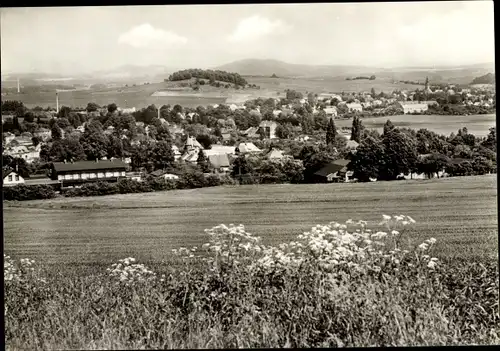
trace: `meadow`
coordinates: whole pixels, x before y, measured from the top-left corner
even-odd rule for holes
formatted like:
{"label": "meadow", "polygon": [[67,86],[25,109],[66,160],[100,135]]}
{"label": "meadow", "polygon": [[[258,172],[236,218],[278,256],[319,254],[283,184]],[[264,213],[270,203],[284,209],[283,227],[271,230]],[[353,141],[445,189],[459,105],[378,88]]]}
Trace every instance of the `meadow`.
{"label": "meadow", "polygon": [[[482,115],[470,115],[466,116],[448,115],[399,115],[380,117],[373,117],[363,118],[362,122],[365,127],[371,129],[375,129],[382,133],[384,125],[389,118],[396,127],[402,127],[411,128],[416,130],[425,128],[440,134],[448,136],[452,133],[457,133],[459,126],[461,128],[466,127],[469,133],[473,134],[477,137],[485,137],[489,133],[489,129],[496,126],[496,114],[484,114]],[[339,127],[352,127],[352,119],[339,119],[334,122]]]}
{"label": "meadow", "polygon": [[[7,350],[64,349],[106,349],[259,348],[470,345],[500,344],[496,190],[496,175],[421,181],[408,181],[365,184],[246,186],[82,199],[63,199],[4,205],[5,240],[4,268],[5,344]],[[216,225],[222,222],[245,223],[245,227],[237,225]]]}
{"label": "meadow", "polygon": [[[180,82],[165,82],[117,87],[101,89],[70,91],[60,91],[59,96],[60,106],[85,107],[88,102],[94,102],[100,105],[105,105],[115,102],[118,106],[142,108],[152,104],[159,105],[168,104],[172,105],[179,104],[186,107],[206,106],[210,104],[231,103],[242,103],[247,100],[262,97],[275,97],[284,96],[285,89],[293,89],[304,92],[311,91],[315,93],[330,92],[351,92],[370,91],[372,87],[378,92],[383,91],[389,93],[396,89],[400,90],[420,88],[422,86],[393,83],[388,79],[378,79],[373,81],[361,80],[347,81],[343,78],[326,78],[322,79],[304,78],[279,78],[257,77],[246,77],[248,83],[258,85],[261,89],[246,89],[242,90],[219,88],[215,88],[208,86],[202,86],[199,93],[193,92],[192,96],[152,96],[157,91],[161,91]],[[55,108],[56,104],[55,93],[23,94],[9,94],[5,99],[22,101],[29,109],[38,106]],[[214,96],[214,92],[219,93],[222,97]]]}
{"label": "meadow", "polygon": [[433,235],[439,240],[436,248],[439,257],[480,259],[495,257],[498,253],[497,186],[496,175],[408,181],[340,184],[232,186],[150,193],[81,198],[58,198],[51,200],[25,201],[21,203],[4,203],[4,251],[13,257],[28,257],[49,264],[104,265],[127,256],[134,256],[142,261],[156,263],[170,260],[170,250],[185,246],[201,246],[206,240],[204,229],[223,223],[244,224],[250,232],[262,237],[264,243],[274,245],[287,241],[314,225],[350,219],[365,219],[376,225],[381,213],[403,213],[413,217],[418,221],[409,236],[413,244]]}

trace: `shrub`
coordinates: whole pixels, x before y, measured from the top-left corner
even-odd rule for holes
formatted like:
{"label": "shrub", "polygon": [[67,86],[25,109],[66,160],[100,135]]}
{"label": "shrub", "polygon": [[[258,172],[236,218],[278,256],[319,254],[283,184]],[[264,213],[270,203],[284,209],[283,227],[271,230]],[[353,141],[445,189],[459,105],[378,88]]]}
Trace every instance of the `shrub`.
{"label": "shrub", "polygon": [[53,187],[49,185],[28,185],[21,184],[11,187],[3,187],[4,200],[11,200],[20,201],[29,200],[46,199],[50,199],[56,197],[55,191]]}

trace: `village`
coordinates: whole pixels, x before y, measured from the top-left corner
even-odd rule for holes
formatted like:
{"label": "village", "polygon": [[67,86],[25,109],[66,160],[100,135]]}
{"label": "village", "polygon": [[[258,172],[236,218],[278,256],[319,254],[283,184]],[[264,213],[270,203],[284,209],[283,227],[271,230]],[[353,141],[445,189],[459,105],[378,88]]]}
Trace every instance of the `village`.
{"label": "village", "polygon": [[[158,129],[166,129],[172,141],[171,148],[173,163],[190,165],[196,168],[201,158],[203,174],[231,176],[241,180],[244,174],[233,169],[237,157],[255,158],[279,164],[302,161],[294,158],[292,150],[311,144],[318,146],[324,144],[324,134],[330,121],[357,117],[436,113],[443,104],[447,113],[452,113],[449,106],[481,109],[480,114],[495,108],[495,93],[488,89],[474,88],[462,88],[455,85],[431,86],[427,78],[423,90],[407,91],[395,91],[390,94],[372,92],[352,93],[302,93],[291,90],[285,90],[286,97],[250,100],[242,104],[216,105],[194,109],[166,106],[159,108],[153,105],[141,110],[134,108],[121,108],[113,104],[101,108],[90,102],[86,108],[73,109],[64,106],[60,109],[58,100],[56,110],[37,108],[30,110],[19,104],[5,102],[2,107],[3,143],[3,155],[22,160],[28,165],[50,163],[42,172],[20,174],[19,169],[5,168],[3,172],[4,186],[49,184],[59,189],[79,187],[87,183],[101,181],[116,182],[126,177],[141,182],[148,176],[165,179],[179,179],[183,172],[172,167],[151,168],[133,164],[131,150],[144,144],[157,142]],[[69,159],[44,155],[56,139],[78,140],[86,131],[88,124],[93,120],[105,121],[102,133],[106,138],[118,137],[130,150],[121,150],[118,155],[89,158]],[[345,182],[356,181],[352,170],[348,170],[348,157],[356,153],[360,140],[352,140],[352,129],[343,127],[334,132],[344,141],[334,147],[343,156],[327,163],[314,172],[314,182]],[[134,134],[110,120],[131,117],[134,124]],[[427,178],[424,174],[411,173],[410,179]],[[54,125],[59,135],[54,136]],[[444,170],[439,170],[438,175],[444,175]],[[206,141],[203,145],[199,142],[200,138]]]}

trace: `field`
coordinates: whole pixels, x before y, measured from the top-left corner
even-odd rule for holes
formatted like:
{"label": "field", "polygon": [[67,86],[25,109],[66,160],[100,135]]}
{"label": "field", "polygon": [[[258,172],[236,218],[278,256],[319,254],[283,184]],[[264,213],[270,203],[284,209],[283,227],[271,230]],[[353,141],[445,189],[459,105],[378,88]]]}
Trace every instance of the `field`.
{"label": "field", "polygon": [[[467,127],[469,133],[473,134],[477,137],[485,137],[489,132],[489,128],[496,126],[496,114],[486,114],[484,115],[452,116],[454,115],[445,116],[435,115],[402,115],[379,117],[363,118],[362,122],[365,127],[371,129],[376,129],[381,133],[383,130],[383,126],[388,119],[397,127],[405,127],[417,130],[421,128],[426,128],[439,134],[448,135],[452,132],[456,134],[459,128]],[[348,119],[339,119],[334,122],[339,127],[352,127],[352,120]]]}
{"label": "field", "polygon": [[372,225],[378,223],[382,214],[405,214],[413,217],[417,222],[410,234],[413,243],[417,244],[433,236],[438,240],[436,248],[441,257],[490,258],[498,255],[497,180],[496,175],[450,178],[429,180],[346,184],[282,185],[224,187],[88,198],[63,198],[51,200],[4,204],[4,252],[15,257],[28,257],[48,263],[93,264],[107,264],[129,255],[147,262],[169,261],[172,248],[200,246],[207,240],[204,230],[222,223],[244,224],[249,232],[261,236],[265,244],[277,244],[288,241],[317,224],[326,224],[333,220],[341,222],[350,218],[368,220]]}
{"label": "field", "polygon": [[[387,79],[380,79],[373,81],[363,80],[347,81],[342,78],[311,79],[303,78],[284,78],[246,77],[249,84],[256,84],[262,88],[258,90],[254,89],[237,90],[202,86],[200,93],[193,92],[192,96],[151,96],[157,91],[163,90],[179,82],[164,82],[133,86],[92,90],[65,91],[59,93],[59,106],[85,107],[88,102],[94,102],[100,105],[105,105],[115,102],[118,106],[142,108],[152,104],[160,105],[167,104],[173,105],[178,104],[187,107],[196,107],[200,105],[204,106],[212,104],[229,103],[241,103],[249,99],[260,97],[273,97],[284,96],[285,89],[294,89],[302,92],[311,91],[315,93],[330,92],[347,92],[370,91],[372,87],[378,92],[382,91],[391,92],[396,89],[413,89],[422,87],[417,85],[395,84]],[[4,99],[21,101],[29,108],[37,106],[48,107],[55,107],[56,103],[55,93],[23,94],[8,94]],[[223,97],[214,97],[216,92]]]}
{"label": "field", "polygon": [[292,89],[303,92],[324,93],[353,92],[370,92],[373,86],[377,94],[382,91],[386,93],[390,93],[395,90],[414,90],[417,88],[422,89],[422,85],[416,85],[400,83],[393,83],[392,79],[360,80],[345,80],[345,78],[281,78],[259,77],[245,77],[249,83],[259,85],[263,89],[282,91],[286,89]]}

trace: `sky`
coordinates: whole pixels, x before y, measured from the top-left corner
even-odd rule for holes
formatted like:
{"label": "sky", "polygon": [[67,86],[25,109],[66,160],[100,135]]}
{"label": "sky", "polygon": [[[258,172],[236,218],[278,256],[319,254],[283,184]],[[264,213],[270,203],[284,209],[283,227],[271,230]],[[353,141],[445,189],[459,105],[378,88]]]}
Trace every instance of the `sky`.
{"label": "sky", "polygon": [[211,68],[238,60],[250,58],[282,60],[289,63],[327,65],[357,65],[383,67],[460,65],[494,62],[494,24],[493,1],[478,0],[474,1],[439,2],[286,4],[203,5],[93,7],[1,8],[1,72],[72,72],[79,73],[113,69],[123,65],[159,65],[175,68]]}

